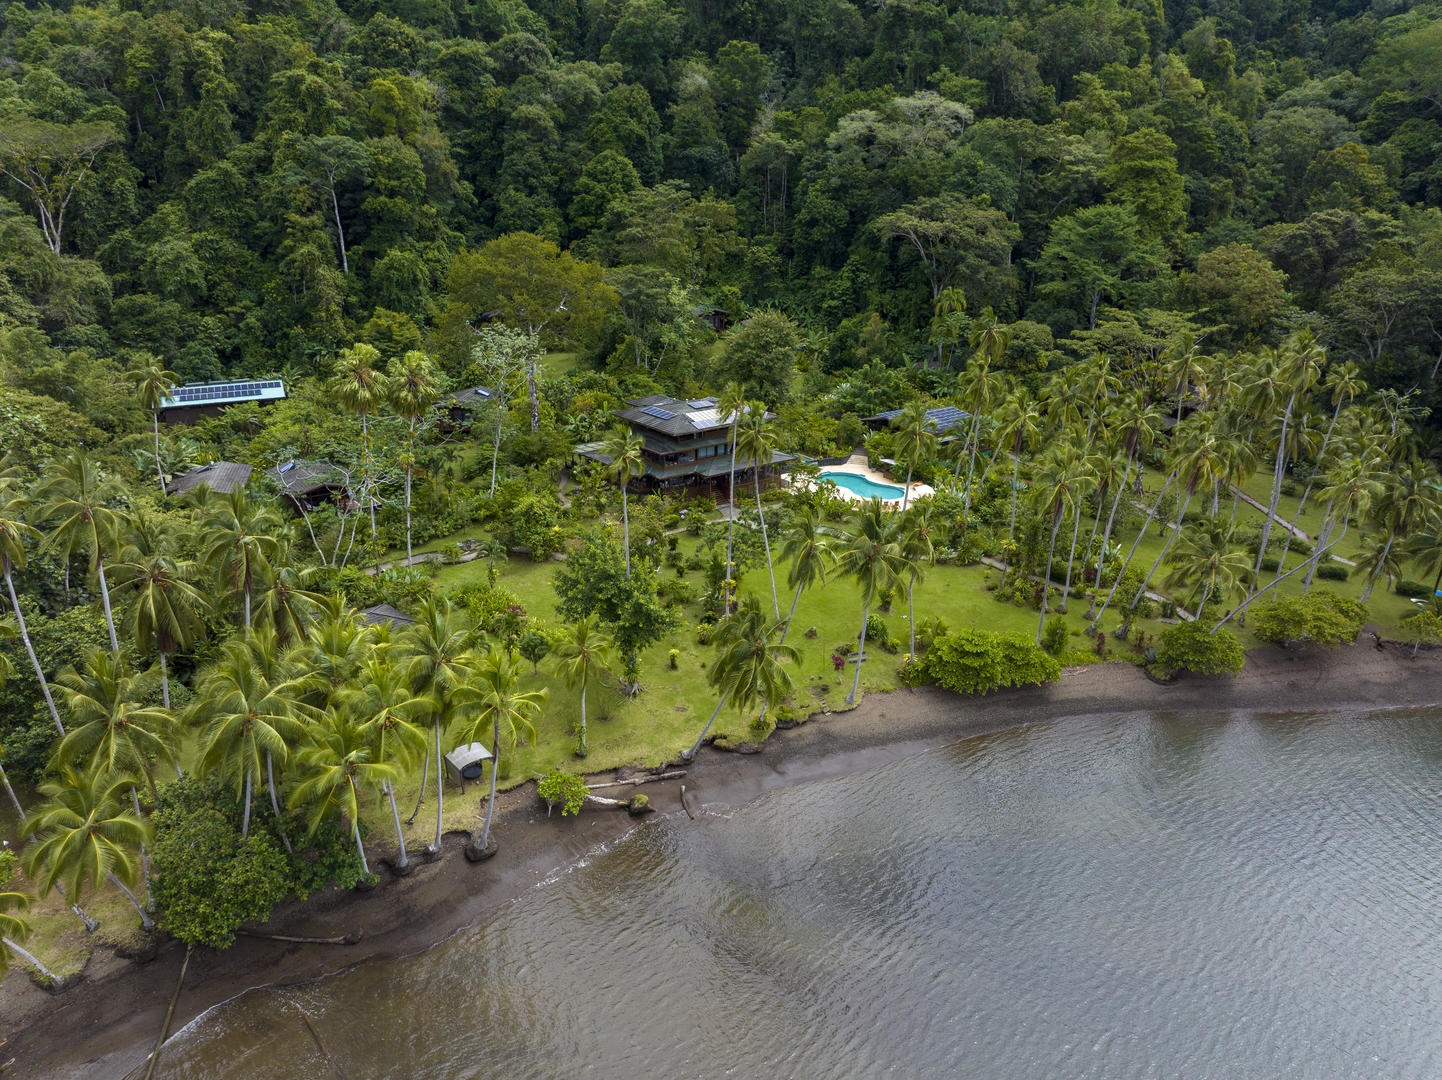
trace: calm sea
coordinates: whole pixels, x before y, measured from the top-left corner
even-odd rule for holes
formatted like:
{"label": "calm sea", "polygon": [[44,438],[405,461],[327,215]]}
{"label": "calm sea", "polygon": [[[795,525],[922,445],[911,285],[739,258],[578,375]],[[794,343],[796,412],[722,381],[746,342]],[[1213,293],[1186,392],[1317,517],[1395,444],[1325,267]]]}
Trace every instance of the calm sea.
{"label": "calm sea", "polygon": [[1362,716],[1152,715],[1088,718],[970,739],[877,770],[781,791],[734,811],[654,821],[534,890],[494,919],[409,960],[368,964],[300,988],[254,991],[201,1017],[168,1044],[160,1075],[211,1079],[335,1077],[301,1018],[308,1015],[345,1078],[863,1078],[1442,1077],[1442,713],[1405,712]]}

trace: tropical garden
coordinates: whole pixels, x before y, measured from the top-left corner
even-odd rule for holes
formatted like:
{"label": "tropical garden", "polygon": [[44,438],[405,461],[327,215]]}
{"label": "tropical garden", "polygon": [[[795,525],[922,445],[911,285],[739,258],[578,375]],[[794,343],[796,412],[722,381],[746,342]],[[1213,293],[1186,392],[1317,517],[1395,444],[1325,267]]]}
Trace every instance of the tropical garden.
{"label": "tropical garden", "polygon": [[[689,760],[707,744],[754,750],[774,731],[877,692],[930,683],[967,695],[1055,680],[1064,666],[1113,661],[1212,677],[1236,672],[1259,643],[1341,645],[1368,625],[1415,650],[1442,639],[1442,488],[1438,480],[1442,281],[1442,21],[1429,5],[1259,4],[1168,9],[1133,3],[859,5],[839,0],[715,9],[688,3],[105,3],[5,7],[0,27],[0,663],[1,830],[20,856],[0,867],[0,957],[64,975],[98,942],[129,948],[156,926],[188,943],[220,947],[289,898],[403,874],[459,832],[473,858],[497,850],[497,792],[540,778]],[[645,444],[613,418],[628,399],[714,395],[730,427],[725,491],[644,495]],[[178,383],[281,376],[287,399],[167,426],[162,405]],[[935,495],[891,505],[848,502],[813,463],[852,454]],[[495,754],[479,797],[447,780],[444,753],[476,741]],[[166,492],[175,479],[216,461],[253,468],[241,490]],[[276,470],[319,462],[336,494],[314,502],[293,498]],[[800,457],[785,484],[764,483],[750,466],[778,449]],[[947,404],[966,417],[943,431],[926,411]],[[604,443],[609,466],[575,457],[579,443]]]}

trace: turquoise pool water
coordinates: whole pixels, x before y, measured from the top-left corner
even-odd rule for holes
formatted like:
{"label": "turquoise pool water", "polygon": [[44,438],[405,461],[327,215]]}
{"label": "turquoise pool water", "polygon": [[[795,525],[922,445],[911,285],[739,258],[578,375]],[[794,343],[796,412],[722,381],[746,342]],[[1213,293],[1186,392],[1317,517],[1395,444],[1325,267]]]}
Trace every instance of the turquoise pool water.
{"label": "turquoise pool water", "polygon": [[820,479],[832,481],[838,486],[864,498],[901,499],[905,490],[900,486],[878,483],[860,475],[843,472],[824,471],[820,473]]}

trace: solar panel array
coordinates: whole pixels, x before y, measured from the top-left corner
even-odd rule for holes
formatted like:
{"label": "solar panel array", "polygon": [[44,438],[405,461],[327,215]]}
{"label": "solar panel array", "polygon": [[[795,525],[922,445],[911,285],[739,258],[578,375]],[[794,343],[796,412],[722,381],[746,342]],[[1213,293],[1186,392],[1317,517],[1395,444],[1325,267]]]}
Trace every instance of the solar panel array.
{"label": "solar panel array", "polygon": [[640,411],[645,414],[654,418],[665,420],[674,419],[676,414],[665,409],[654,406],[645,406]]}
{"label": "solar panel array", "polygon": [[266,391],[283,389],[283,380],[261,380],[244,382],[193,385],[174,387],[167,396],[167,405],[180,405],[202,401],[241,400],[263,396]]}

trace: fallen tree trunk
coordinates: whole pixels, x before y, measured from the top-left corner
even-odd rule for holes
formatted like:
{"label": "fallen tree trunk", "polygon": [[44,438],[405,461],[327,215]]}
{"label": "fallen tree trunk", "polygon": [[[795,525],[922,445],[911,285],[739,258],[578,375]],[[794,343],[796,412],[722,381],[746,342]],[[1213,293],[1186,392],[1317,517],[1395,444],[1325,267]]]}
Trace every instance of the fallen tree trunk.
{"label": "fallen tree trunk", "polygon": [[686,775],[687,770],[681,769],[631,778],[587,785],[592,790],[610,787],[629,785],[639,785],[656,781],[679,778]]}
{"label": "fallen tree trunk", "polygon": [[254,938],[291,943],[339,945],[353,945],[362,941],[363,933],[359,931],[339,937],[326,938],[269,934],[246,930],[236,931],[240,935]]}

